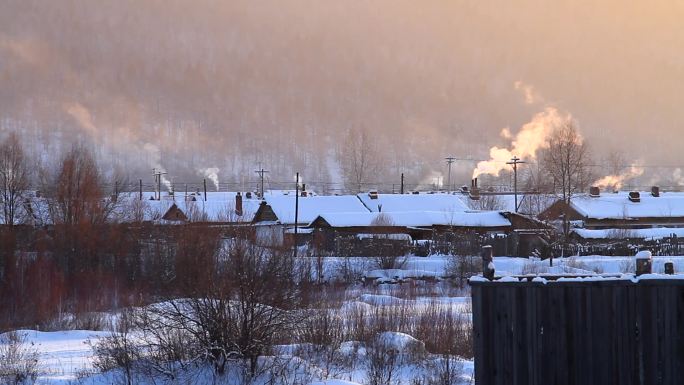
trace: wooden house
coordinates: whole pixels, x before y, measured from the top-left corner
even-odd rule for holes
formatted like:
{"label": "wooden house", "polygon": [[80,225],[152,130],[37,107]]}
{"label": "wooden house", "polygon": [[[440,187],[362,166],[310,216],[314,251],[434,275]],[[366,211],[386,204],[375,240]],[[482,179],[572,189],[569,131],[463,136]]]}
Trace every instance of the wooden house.
{"label": "wooden house", "polygon": [[653,188],[650,193],[636,192],[601,193],[595,188],[592,194],[582,194],[572,197],[569,205],[560,199],[539,215],[540,219],[547,221],[562,221],[564,217],[573,222],[574,227],[596,230],[609,229],[641,229],[665,227],[670,228],[684,227],[684,194],[671,192],[661,193],[658,188]]}

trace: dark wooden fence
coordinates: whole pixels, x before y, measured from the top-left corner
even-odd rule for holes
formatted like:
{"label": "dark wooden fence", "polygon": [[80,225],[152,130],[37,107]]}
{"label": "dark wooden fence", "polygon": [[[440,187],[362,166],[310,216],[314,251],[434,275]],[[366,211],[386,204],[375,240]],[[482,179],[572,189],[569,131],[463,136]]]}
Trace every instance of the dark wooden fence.
{"label": "dark wooden fence", "polygon": [[634,255],[637,251],[646,250],[651,251],[653,255],[666,256],[671,256],[684,255],[684,238],[674,236],[656,240],[632,239],[628,238],[624,239],[604,240],[587,240],[581,239],[563,249],[563,245],[555,245],[552,250],[554,256],[584,255],[598,255],[617,256]]}
{"label": "dark wooden fence", "polygon": [[630,280],[606,280],[585,282],[472,282],[473,319],[475,338],[475,376],[477,385],[501,385],[626,384],[684,384],[684,280],[670,279],[655,280],[643,279],[635,283]]}

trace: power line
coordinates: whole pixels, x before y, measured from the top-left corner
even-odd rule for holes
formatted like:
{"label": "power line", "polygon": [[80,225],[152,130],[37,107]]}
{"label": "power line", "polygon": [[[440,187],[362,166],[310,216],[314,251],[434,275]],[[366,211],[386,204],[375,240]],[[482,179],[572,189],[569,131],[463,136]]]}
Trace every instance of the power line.
{"label": "power line", "polygon": [[269,172],[267,169],[266,171],[263,167],[258,170],[254,171],[258,174],[259,174],[261,183],[261,198],[264,199],[264,174]]}
{"label": "power line", "polygon": [[522,164],[527,163],[516,156],[514,156],[511,160],[505,164],[511,165],[513,166],[514,174],[514,181],[515,211],[517,214],[518,210],[518,193],[517,172],[517,168],[519,164]]}

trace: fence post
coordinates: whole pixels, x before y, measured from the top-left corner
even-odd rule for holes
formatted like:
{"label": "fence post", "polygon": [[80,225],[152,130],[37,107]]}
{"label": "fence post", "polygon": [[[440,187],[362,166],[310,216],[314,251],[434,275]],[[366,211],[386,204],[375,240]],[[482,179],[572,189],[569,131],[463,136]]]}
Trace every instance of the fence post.
{"label": "fence post", "polygon": [[650,274],[652,271],[652,255],[650,251],[640,251],[635,255],[636,263],[636,277],[644,274]]}
{"label": "fence post", "polygon": [[675,273],[674,268],[674,263],[671,261],[669,261],[664,264],[664,268],[665,274],[672,275]]}
{"label": "fence post", "polygon": [[482,247],[482,255],[483,273],[483,277],[489,280],[493,280],[494,278],[495,268],[493,262],[493,250],[491,245],[487,245]]}

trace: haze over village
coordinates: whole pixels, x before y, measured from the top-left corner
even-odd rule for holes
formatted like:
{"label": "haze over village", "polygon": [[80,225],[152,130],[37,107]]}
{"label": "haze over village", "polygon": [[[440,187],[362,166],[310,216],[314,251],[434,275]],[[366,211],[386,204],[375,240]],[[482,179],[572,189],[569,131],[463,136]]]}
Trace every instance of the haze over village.
{"label": "haze over village", "polygon": [[676,3],[493,1],[346,1],[0,0],[0,384],[452,385],[471,384],[678,384],[684,360],[682,317],[684,313],[684,111],[680,106],[684,76],[684,6]]}

